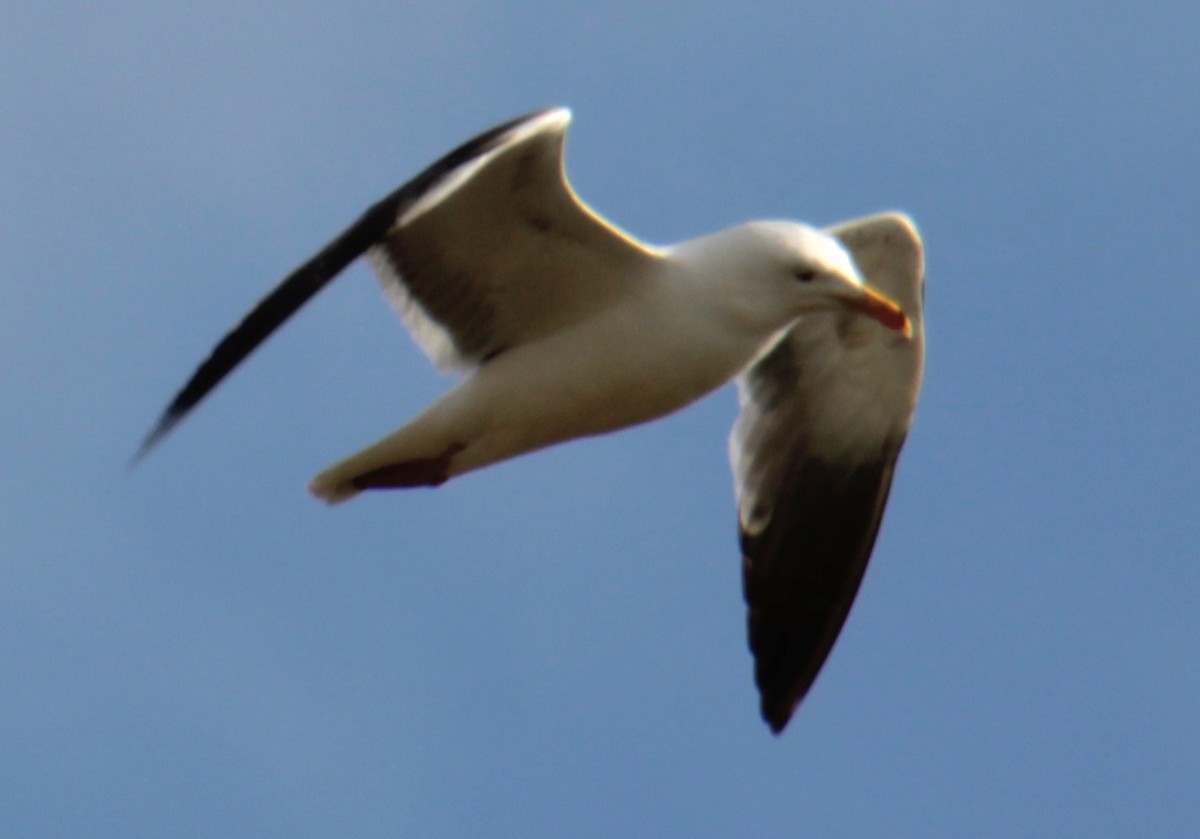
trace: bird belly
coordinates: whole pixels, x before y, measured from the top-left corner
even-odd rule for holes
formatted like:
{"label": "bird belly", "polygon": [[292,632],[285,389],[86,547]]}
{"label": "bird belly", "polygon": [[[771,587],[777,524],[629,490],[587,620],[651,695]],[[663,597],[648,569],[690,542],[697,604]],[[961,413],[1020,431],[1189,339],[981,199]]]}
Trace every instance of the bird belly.
{"label": "bird belly", "polygon": [[639,307],[633,310],[610,310],[575,327],[508,350],[491,359],[402,428],[318,475],[310,485],[311,492],[331,503],[343,502],[364,488],[436,485],[450,478],[558,443],[609,432],[662,417],[695,401],[730,380],[759,353],[761,341],[711,327],[696,319],[679,318],[670,308]]}
{"label": "bird belly", "polygon": [[698,330],[677,321],[646,323],[618,312],[592,320],[583,326],[506,352],[485,365],[461,386],[464,411],[486,417],[486,435],[456,458],[455,473],[569,440],[611,432],[665,416],[684,407],[727,382],[751,360],[759,348],[749,341],[713,340],[711,330]]}

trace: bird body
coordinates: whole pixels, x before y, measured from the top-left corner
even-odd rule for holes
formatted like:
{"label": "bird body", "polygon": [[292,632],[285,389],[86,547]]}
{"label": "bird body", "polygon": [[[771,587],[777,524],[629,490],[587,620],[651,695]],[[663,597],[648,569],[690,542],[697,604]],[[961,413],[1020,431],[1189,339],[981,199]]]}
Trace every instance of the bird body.
{"label": "bird body", "polygon": [[317,475],[309,489],[325,502],[340,503],[365,490],[438,485],[454,477],[553,444],[623,428],[670,414],[736,378],[743,409],[730,438],[750,635],[765,718],[778,733],[811,685],[845,620],[875,539],[897,456],[915,407],[923,355],[921,243],[908,218],[888,213],[827,230],[787,221],[755,221],[663,249],[642,244],[597,216],[574,195],[565,178],[561,154],[570,112],[554,108],[510,121],[460,146],[371,208],[336,239],[289,275],[222,340],[168,407],[138,453],[145,454],[281,324],[355,259],[364,254],[416,340],[438,366],[466,373],[459,384],[398,430]]}
{"label": "bird body", "polygon": [[[366,488],[436,485],[461,474],[559,442],[609,432],[662,417],[689,404],[728,382],[757,357],[802,313],[838,306],[827,297],[804,292],[780,264],[797,261],[800,239],[825,259],[808,258],[814,264],[828,263],[856,278],[851,260],[833,239],[803,225],[781,221],[745,225],[651,254],[635,280],[585,318],[507,350],[470,372],[464,380],[410,423],[371,446],[322,472],[310,484],[310,492],[329,503],[341,503]],[[381,483],[381,468],[439,460],[446,453],[443,470],[392,470],[396,483]],[[589,268],[581,258],[574,278]],[[391,279],[385,268],[379,272],[386,283]]]}

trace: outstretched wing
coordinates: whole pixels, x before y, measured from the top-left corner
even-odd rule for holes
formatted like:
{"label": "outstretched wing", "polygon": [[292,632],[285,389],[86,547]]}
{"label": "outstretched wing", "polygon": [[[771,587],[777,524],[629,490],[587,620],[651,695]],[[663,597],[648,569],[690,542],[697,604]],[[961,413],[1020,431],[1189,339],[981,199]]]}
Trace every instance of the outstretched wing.
{"label": "outstretched wing", "polygon": [[510,130],[506,141],[452,173],[413,205],[368,253],[368,259],[418,341],[441,368],[471,367],[513,346],[542,337],[594,314],[627,291],[631,275],[658,255],[598,217],[578,200],[566,181],[563,166],[563,145],[570,114],[564,108],[541,113]]}
{"label": "outstretched wing", "polygon": [[749,637],[764,718],[776,733],[782,730],[818,675],[846,619],[864,573],[882,517],[896,462],[915,408],[923,364],[923,253],[918,233],[906,217],[888,213],[831,228],[851,252],[868,284],[900,304],[913,325],[910,340],[867,318],[848,313],[807,315],[738,381],[742,411],[731,434],[730,447],[737,495]]}
{"label": "outstretched wing", "polygon": [[216,347],[177,394],[141,446],[135,459],[142,457],[275,330],[364,252],[420,344],[441,366],[464,367],[479,364],[513,346],[547,335],[588,315],[622,294],[634,268],[658,256],[600,219],[576,198],[565,179],[561,154],[570,111],[559,108],[534,113],[500,125],[458,147],[366,211],[355,223],[282,281]]}

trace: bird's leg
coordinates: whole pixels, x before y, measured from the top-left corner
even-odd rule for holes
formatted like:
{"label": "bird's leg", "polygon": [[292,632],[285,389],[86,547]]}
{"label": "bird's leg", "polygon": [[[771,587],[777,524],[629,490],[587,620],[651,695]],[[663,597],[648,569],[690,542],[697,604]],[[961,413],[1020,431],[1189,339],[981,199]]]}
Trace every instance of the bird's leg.
{"label": "bird's leg", "polygon": [[417,458],[387,465],[365,472],[351,479],[350,483],[358,490],[411,488],[422,486],[438,487],[449,478],[449,471],[452,458],[466,447],[463,443],[453,443],[437,456],[426,458]]}

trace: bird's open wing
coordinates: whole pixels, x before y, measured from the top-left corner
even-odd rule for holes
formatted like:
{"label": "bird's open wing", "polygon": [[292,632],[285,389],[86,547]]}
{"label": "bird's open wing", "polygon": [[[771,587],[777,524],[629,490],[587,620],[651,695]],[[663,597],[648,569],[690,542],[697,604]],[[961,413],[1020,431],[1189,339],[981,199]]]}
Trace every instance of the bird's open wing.
{"label": "bird's open wing", "polygon": [[896,461],[914,411],[923,366],[923,256],[920,238],[908,218],[888,213],[831,228],[852,253],[867,283],[902,306],[912,325],[911,340],[867,318],[848,313],[807,315],[738,381],[742,410],[731,435],[730,448],[737,494],[749,636],[764,718],[775,732],[781,731],[817,676],[844,623],[858,589],[879,528]]}
{"label": "bird's open wing", "polygon": [[419,342],[440,367],[470,367],[513,346],[542,337],[594,314],[626,291],[631,277],[644,263],[657,258],[654,252],[613,228],[579,201],[565,179],[562,157],[569,112],[561,109],[547,111],[515,126],[503,143],[455,171],[402,215],[367,257]]}
{"label": "bird's open wing", "polygon": [[656,252],[622,234],[579,202],[565,179],[561,154],[570,112],[562,108],[537,112],[496,127],[458,147],[366,211],[354,224],[283,280],[215,348],[171,402],[138,451],[142,457],[277,328],[364,252],[422,347],[443,367],[470,367],[519,344],[542,337],[590,315],[626,291],[629,277],[639,265],[657,258]]}

